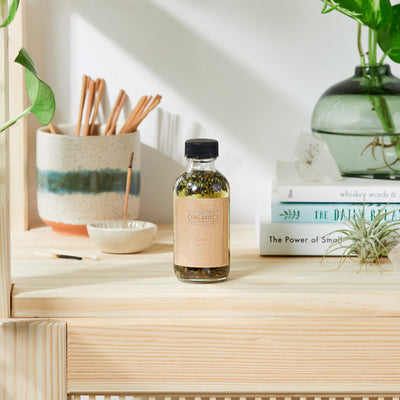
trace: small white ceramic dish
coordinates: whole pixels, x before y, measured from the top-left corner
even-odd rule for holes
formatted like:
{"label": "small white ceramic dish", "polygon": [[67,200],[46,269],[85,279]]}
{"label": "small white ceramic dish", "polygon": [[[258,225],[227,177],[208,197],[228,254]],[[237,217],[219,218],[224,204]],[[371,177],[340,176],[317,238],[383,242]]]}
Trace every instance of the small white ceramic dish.
{"label": "small white ceramic dish", "polygon": [[123,254],[136,253],[144,250],[150,246],[155,238],[157,230],[157,226],[151,222],[128,220],[124,229],[123,224],[123,220],[115,220],[111,221],[104,221],[89,223],[87,226],[88,233],[90,238],[102,252]]}

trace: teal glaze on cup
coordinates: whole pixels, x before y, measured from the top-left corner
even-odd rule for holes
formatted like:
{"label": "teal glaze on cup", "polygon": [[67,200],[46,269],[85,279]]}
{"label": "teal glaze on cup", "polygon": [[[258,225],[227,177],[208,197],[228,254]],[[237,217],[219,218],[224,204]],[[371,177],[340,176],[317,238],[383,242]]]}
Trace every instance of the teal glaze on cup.
{"label": "teal glaze on cup", "polygon": [[139,132],[108,136],[103,136],[96,134],[101,132],[101,127],[97,125],[94,136],[75,136],[75,125],[58,125],[58,130],[64,134],[51,134],[47,127],[40,128],[37,133],[37,198],[39,215],[43,221],[59,233],[87,235],[86,224],[93,222],[107,220],[114,220],[123,218],[127,173],[131,152],[134,152],[128,212],[127,216],[130,220],[137,218],[139,211],[140,183],[140,136]]}
{"label": "teal glaze on cup", "polygon": [[[96,171],[89,170],[85,170],[73,172],[60,172],[37,169],[37,182],[38,190],[47,191],[48,193],[61,194],[69,194],[73,193],[88,194],[97,194],[110,192],[125,193],[126,179],[126,171],[108,169],[104,169]],[[140,192],[140,171],[133,171],[130,190],[130,194],[138,196]]]}

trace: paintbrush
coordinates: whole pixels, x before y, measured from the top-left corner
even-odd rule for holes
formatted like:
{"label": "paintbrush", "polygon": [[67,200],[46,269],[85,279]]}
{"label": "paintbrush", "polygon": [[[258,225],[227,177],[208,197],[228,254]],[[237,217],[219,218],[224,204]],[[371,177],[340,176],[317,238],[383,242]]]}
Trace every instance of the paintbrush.
{"label": "paintbrush", "polygon": [[41,256],[43,256],[53,258],[67,259],[76,260],[86,260],[84,259],[93,260],[99,260],[99,256],[98,255],[84,256],[79,256],[72,254],[64,254],[62,251],[51,249],[46,253],[42,252],[35,252],[34,254]]}

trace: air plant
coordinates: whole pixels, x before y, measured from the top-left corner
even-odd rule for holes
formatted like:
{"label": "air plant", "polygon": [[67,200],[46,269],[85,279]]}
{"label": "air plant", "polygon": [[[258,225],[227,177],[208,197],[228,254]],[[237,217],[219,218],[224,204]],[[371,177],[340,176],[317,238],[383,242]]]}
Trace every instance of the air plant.
{"label": "air plant", "polygon": [[351,218],[346,218],[345,222],[346,228],[337,230],[328,234],[340,233],[341,237],[330,245],[323,258],[335,251],[343,251],[338,267],[339,268],[343,265],[346,260],[355,257],[359,257],[360,267],[359,273],[363,266],[367,269],[368,264],[376,265],[381,272],[385,271],[381,263],[381,258],[387,257],[389,252],[398,244],[400,237],[398,230],[400,227],[400,221],[391,221],[387,219],[393,212],[388,212],[383,207],[371,221],[365,219],[365,202],[361,211],[360,211]]}

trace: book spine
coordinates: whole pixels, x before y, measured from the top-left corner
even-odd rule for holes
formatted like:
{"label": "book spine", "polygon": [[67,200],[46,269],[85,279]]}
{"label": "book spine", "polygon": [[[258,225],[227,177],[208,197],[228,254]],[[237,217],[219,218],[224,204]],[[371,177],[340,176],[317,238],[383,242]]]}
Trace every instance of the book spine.
{"label": "book spine", "polygon": [[[291,203],[273,202],[271,206],[271,222],[278,223],[290,222],[291,223],[341,223],[363,212],[363,204],[331,203],[332,204],[322,203]],[[385,220],[396,221],[400,221],[400,203],[393,204],[371,203],[366,203],[364,209],[364,215],[365,219],[370,221],[378,214],[380,210],[384,210]]]}
{"label": "book spine", "polygon": [[[260,222],[259,237],[259,247],[260,255],[277,255],[310,256],[323,256],[326,252],[331,244],[344,236],[339,233],[329,234],[336,230],[345,228],[344,224],[326,224],[304,223],[300,224],[284,223],[278,223]],[[340,251],[336,251],[329,254],[337,256],[342,255]]]}
{"label": "book spine", "polygon": [[277,187],[278,199],[281,202],[301,202],[324,203],[375,203],[380,202],[385,203],[400,203],[400,188],[380,186],[373,187],[361,186],[355,188],[351,188],[343,186],[329,186],[323,185],[317,186],[305,186],[289,186],[283,185]]}

